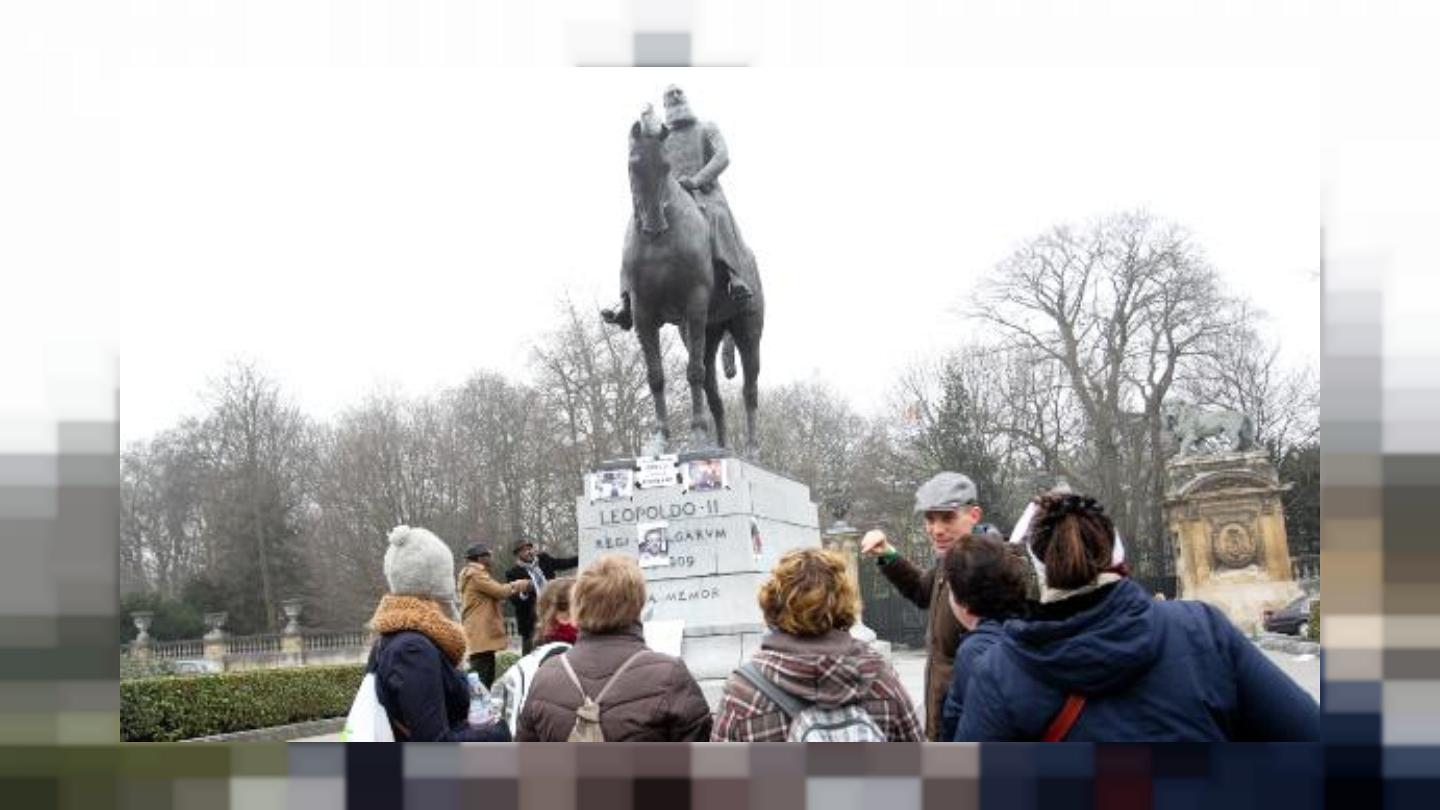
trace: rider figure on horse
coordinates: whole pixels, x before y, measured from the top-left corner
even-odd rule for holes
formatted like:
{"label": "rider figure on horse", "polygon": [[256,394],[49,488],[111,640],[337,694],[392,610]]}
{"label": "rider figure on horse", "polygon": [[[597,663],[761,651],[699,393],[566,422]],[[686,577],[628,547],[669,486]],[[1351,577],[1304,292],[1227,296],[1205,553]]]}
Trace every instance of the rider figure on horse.
{"label": "rider figure on horse", "polygon": [[[753,256],[743,242],[718,179],[729,163],[728,152],[718,127],[712,122],[699,122],[691,111],[683,89],[671,84],[664,93],[666,124],[670,131],[665,141],[666,158],[677,181],[692,197],[703,211],[709,225],[713,259],[719,276],[728,280],[727,289],[732,299],[743,308],[754,294],[746,278],[752,278],[755,272]],[[622,270],[620,303],[600,311],[603,320],[627,330],[633,325],[629,279]]]}

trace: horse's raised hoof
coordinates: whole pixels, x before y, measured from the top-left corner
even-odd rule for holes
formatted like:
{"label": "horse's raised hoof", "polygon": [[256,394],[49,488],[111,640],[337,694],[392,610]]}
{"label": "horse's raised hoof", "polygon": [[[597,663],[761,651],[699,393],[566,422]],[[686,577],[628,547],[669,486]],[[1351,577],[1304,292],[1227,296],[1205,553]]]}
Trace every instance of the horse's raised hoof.
{"label": "horse's raised hoof", "polygon": [[633,319],[628,308],[605,308],[600,311],[601,318],[605,323],[619,327],[624,331],[629,331],[633,326]]}

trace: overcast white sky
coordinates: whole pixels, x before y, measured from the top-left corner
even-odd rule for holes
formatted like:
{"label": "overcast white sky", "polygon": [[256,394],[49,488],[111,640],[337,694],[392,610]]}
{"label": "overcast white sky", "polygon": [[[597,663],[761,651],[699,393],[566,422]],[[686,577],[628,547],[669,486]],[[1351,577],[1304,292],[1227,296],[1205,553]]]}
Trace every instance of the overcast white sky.
{"label": "overcast white sky", "polygon": [[[531,341],[552,326],[561,295],[588,306],[613,299],[628,201],[626,133],[636,114],[672,80],[685,86],[698,113],[722,126],[733,160],[722,180],[744,235],[758,257],[768,299],[762,387],[818,375],[868,413],[907,364],[961,342],[972,325],[956,313],[1015,244],[1050,225],[1139,206],[1189,227],[1228,283],[1267,310],[1290,363],[1316,363],[1319,353],[1319,227],[1326,159],[1314,135],[1323,109],[1311,82],[1285,71],[761,70],[287,70],[133,72],[107,86],[93,131],[73,124],[33,133],[46,146],[27,169],[45,177],[26,239],[52,241],[63,276],[45,280],[92,310],[99,333],[121,334],[121,441],[149,435],[200,409],[199,393],[233,356],[257,360],[313,417],[328,418],[380,384],[418,395],[459,383],[478,368],[525,375]],[[62,230],[65,220],[92,226],[81,240]],[[108,257],[124,255],[123,269],[107,272]]]}

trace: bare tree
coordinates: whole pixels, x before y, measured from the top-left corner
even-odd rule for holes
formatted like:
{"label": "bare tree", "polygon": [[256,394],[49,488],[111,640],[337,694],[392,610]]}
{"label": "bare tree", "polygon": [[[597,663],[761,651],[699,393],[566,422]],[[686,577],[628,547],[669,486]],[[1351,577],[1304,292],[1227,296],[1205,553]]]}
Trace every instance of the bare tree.
{"label": "bare tree", "polygon": [[[1082,229],[1061,225],[1022,244],[994,273],[974,313],[995,327],[1011,350],[1030,353],[1037,361],[1056,364],[1062,372],[1066,395],[1073,396],[1084,441],[1074,465],[1080,484],[1105,500],[1121,531],[1143,543],[1161,535],[1158,489],[1163,478],[1160,406],[1186,364],[1212,350],[1212,343],[1235,322],[1230,300],[1221,293],[1217,275],[1199,248],[1181,228],[1139,212],[1106,217]],[[1127,440],[1138,412],[1148,439],[1137,444]]]}
{"label": "bare tree", "polygon": [[277,385],[252,365],[236,363],[212,386],[211,410],[198,432],[197,450],[206,467],[205,496],[207,529],[218,544],[220,574],[235,598],[230,607],[233,625],[277,628],[280,600],[303,588],[305,580],[296,543],[298,517],[313,470],[313,451],[308,423],[282,395]]}

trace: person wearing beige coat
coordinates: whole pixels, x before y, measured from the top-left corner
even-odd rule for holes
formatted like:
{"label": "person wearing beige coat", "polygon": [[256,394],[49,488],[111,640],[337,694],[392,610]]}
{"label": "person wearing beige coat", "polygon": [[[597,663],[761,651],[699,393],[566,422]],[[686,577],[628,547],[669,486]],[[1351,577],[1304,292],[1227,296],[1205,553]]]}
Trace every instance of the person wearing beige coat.
{"label": "person wearing beige coat", "polygon": [[461,613],[470,667],[488,689],[493,683],[496,664],[496,652],[508,647],[508,637],[505,631],[502,610],[504,601],[514,595],[525,592],[532,584],[527,580],[503,583],[497,581],[490,573],[491,553],[485,545],[477,543],[466,549],[467,563],[459,574],[458,585],[461,601]]}

